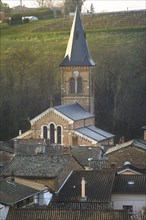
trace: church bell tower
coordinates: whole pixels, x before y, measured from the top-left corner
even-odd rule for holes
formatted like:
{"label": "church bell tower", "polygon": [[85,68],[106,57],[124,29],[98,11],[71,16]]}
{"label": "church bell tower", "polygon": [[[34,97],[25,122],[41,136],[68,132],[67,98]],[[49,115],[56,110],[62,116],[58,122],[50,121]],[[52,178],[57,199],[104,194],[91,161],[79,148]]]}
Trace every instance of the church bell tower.
{"label": "church bell tower", "polygon": [[91,57],[88,47],[86,39],[86,35],[82,26],[80,15],[78,8],[76,8],[76,9],[68,43],[64,59],[63,60],[60,65],[62,71],[61,72],[61,104],[70,104],[76,102],[77,102],[87,111],[91,113],[94,113],[94,102],[93,81],[93,77],[92,70],[95,65],[95,64]]}

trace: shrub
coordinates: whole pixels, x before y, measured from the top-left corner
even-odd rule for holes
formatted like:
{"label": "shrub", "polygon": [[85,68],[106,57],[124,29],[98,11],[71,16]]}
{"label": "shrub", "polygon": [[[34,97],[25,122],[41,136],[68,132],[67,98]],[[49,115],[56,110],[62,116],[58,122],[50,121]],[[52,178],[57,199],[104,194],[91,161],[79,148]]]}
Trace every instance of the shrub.
{"label": "shrub", "polygon": [[16,14],[12,16],[11,19],[11,24],[14,25],[22,24],[22,15],[20,14]]}

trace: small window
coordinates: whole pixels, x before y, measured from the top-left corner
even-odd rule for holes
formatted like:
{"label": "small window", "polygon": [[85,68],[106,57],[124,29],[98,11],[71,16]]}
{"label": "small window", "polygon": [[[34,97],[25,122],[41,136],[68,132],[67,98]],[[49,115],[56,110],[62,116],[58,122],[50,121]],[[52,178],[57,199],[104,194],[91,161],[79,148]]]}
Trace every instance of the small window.
{"label": "small window", "polygon": [[77,80],[77,93],[80,94],[82,93],[82,80],[80,76]]}
{"label": "small window", "polygon": [[48,130],[47,126],[43,126],[43,139],[48,139]]}
{"label": "small window", "polygon": [[130,213],[134,212],[133,211],[133,206],[129,205],[125,206],[123,206],[123,210],[125,210],[129,212]]}
{"label": "small window", "polygon": [[50,142],[51,144],[55,143],[55,129],[54,124],[51,123],[50,126]]}
{"label": "small window", "polygon": [[76,79],[72,78],[70,80],[70,94],[75,94],[75,80]]}
{"label": "small window", "polygon": [[61,144],[61,127],[59,125],[57,128],[57,143],[60,144]]}

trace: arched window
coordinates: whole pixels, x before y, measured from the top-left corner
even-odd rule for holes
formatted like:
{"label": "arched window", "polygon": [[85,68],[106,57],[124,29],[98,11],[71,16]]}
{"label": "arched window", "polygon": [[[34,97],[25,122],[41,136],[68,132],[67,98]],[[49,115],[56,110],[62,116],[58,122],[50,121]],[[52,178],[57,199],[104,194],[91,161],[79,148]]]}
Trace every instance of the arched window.
{"label": "arched window", "polygon": [[47,126],[43,126],[43,139],[48,139],[48,130]]}
{"label": "arched window", "polygon": [[55,143],[55,127],[53,123],[51,123],[50,126],[50,141],[51,145],[53,143]]}
{"label": "arched window", "polygon": [[75,94],[75,80],[76,79],[72,78],[70,80],[70,94]]}
{"label": "arched window", "polygon": [[80,76],[77,80],[77,94],[81,94],[82,92],[82,78]]}
{"label": "arched window", "polygon": [[61,127],[59,125],[57,128],[57,143],[60,144],[61,144],[61,134],[62,136],[61,131]]}

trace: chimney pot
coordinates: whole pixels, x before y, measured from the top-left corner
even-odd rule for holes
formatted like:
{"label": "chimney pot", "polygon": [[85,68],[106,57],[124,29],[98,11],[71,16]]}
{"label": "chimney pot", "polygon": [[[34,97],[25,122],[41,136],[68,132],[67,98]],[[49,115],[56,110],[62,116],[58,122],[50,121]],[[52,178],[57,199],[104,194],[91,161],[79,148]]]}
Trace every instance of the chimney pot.
{"label": "chimney pot", "polygon": [[85,179],[86,178],[82,177],[81,184],[81,200],[86,200],[85,191],[85,183],[86,185]]}

